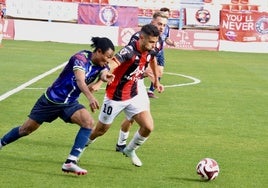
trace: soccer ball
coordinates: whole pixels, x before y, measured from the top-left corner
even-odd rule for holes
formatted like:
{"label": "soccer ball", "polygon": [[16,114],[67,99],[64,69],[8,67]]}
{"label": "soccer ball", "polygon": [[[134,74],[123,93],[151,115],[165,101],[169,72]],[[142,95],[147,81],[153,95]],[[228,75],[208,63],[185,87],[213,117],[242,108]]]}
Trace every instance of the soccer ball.
{"label": "soccer ball", "polygon": [[204,158],[197,164],[196,168],[197,174],[201,176],[202,179],[207,180],[211,180],[215,179],[218,175],[220,170],[219,171],[219,166],[217,162],[213,159],[209,158]]}

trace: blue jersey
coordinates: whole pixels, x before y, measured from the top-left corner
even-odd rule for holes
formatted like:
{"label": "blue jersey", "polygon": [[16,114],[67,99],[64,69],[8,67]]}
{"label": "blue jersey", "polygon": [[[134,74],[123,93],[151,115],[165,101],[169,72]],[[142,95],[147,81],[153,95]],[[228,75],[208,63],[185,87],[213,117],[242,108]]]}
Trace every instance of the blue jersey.
{"label": "blue jersey", "polygon": [[170,28],[167,24],[166,27],[165,26],[164,31],[161,36],[161,38],[164,42],[168,37],[169,39],[170,33]]}
{"label": "blue jersey", "polygon": [[76,82],[76,79],[74,73],[75,70],[81,70],[85,72],[85,82],[87,85],[93,82],[100,74],[104,69],[109,70],[108,66],[101,67],[101,66],[93,64],[91,60],[92,54],[92,52],[85,50],[84,50],[77,53],[70,58],[67,64],[59,76],[54,82],[47,90],[45,94],[47,99],[52,102],[61,104],[64,103],[64,104],[73,102],[77,100],[81,92]]}

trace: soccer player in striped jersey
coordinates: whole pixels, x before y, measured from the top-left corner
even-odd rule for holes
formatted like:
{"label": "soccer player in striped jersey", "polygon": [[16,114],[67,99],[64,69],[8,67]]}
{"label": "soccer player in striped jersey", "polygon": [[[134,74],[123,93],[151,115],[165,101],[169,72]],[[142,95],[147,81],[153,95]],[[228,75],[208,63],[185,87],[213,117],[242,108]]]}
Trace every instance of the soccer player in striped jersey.
{"label": "soccer player in striped jersey", "polygon": [[[162,62],[163,58],[163,47],[166,37],[162,36],[165,35],[166,27],[167,29],[168,14],[164,11],[159,11],[154,13],[153,18],[151,22],[151,24],[156,26],[160,32],[160,36],[154,50],[158,67],[158,73],[159,79],[163,73],[163,66]],[[129,137],[129,132],[130,128],[134,121],[133,119],[129,120],[130,119],[125,118],[122,123],[119,132],[118,140],[116,146],[116,151],[119,152],[123,152],[123,150],[126,146],[128,135]],[[154,89],[153,82],[155,78],[150,67],[148,67],[145,72],[145,76],[149,77],[152,83],[150,88],[148,92],[148,96],[152,98],[156,98],[153,94]],[[130,42],[131,43],[138,40],[139,38],[139,33],[141,32],[137,32],[131,37]]]}
{"label": "soccer player in striped jersey", "polygon": [[99,120],[94,130],[90,136],[89,144],[93,142],[98,137],[104,134],[110,127],[114,119],[123,110],[128,120],[133,119],[138,123],[140,127],[130,142],[123,151],[124,154],[129,157],[134,165],[140,167],[142,164],[135,151],[147,140],[154,127],[153,120],[150,111],[149,103],[147,101],[149,96],[142,94],[138,94],[141,92],[146,92],[145,87],[142,91],[138,85],[139,80],[143,79],[143,76],[149,63],[155,76],[154,85],[159,92],[163,92],[163,86],[158,82],[157,68],[157,64],[155,60],[155,54],[154,50],[159,39],[160,32],[155,25],[148,24],[141,28],[139,39],[122,48],[115,56],[114,61],[117,65],[113,72],[115,79],[111,84],[107,84],[106,92],[99,116]]}
{"label": "soccer player in striped jersey", "polygon": [[77,101],[81,93],[83,93],[87,99],[92,112],[99,108],[99,104],[98,102],[89,89],[90,85],[96,78],[100,78],[102,81],[110,83],[114,80],[114,75],[109,72],[108,61],[114,56],[114,46],[111,40],[107,38],[93,37],[91,46],[93,47],[93,51],[83,50],[75,54],[71,57],[63,70],[55,81],[37,101],[31,111],[26,121],[20,126],[13,128],[0,139],[0,149],[4,146],[13,142],[24,136],[27,136],[40,127],[43,122],[51,122],[58,118],[58,117],[67,123],[74,123],[79,125],[80,127],[69,155],[62,167],[62,171],[74,173],[78,175],[83,175],[87,174],[87,170],[80,168],[77,164],[78,157],[85,146],[94,126],[94,120],[86,108]]}

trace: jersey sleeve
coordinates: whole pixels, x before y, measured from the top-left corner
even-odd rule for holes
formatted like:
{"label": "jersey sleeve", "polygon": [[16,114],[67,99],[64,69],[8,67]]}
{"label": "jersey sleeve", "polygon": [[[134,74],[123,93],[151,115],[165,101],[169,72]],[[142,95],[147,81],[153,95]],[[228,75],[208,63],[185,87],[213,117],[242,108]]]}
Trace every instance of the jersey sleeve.
{"label": "jersey sleeve", "polygon": [[84,56],[80,54],[77,54],[72,57],[73,64],[73,68],[74,72],[76,70],[80,70],[85,71],[85,66],[86,60]]}
{"label": "jersey sleeve", "polygon": [[166,32],[167,34],[166,33],[166,38],[169,38],[170,36],[170,28],[167,24],[166,29],[167,30]]}
{"label": "jersey sleeve", "polygon": [[107,65],[100,71],[100,75],[101,74],[105,71],[110,71],[110,69],[109,65]]}
{"label": "jersey sleeve", "polygon": [[136,43],[136,41],[138,41],[140,37],[140,32],[138,32],[132,35],[128,44],[130,45],[134,43]]}
{"label": "jersey sleeve", "polygon": [[119,51],[115,56],[116,59],[118,63],[122,63],[127,61],[131,59],[132,58],[134,54],[133,55],[134,51],[133,53],[133,47],[129,45],[130,46],[126,46]]}

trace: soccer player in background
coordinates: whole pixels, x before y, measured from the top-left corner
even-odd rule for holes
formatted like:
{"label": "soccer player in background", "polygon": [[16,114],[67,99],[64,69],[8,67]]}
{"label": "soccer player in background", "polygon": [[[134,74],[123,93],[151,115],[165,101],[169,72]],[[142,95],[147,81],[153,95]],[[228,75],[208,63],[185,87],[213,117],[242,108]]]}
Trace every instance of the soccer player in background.
{"label": "soccer player in background", "polygon": [[[166,25],[165,23],[165,27],[163,28],[164,29],[160,28],[161,36],[160,36],[162,40],[163,41],[168,45],[175,47],[175,42],[171,39],[170,38],[170,28],[167,23]],[[163,74],[165,64],[164,49],[163,47],[162,47],[156,57],[157,58],[157,62],[159,69],[159,80],[160,80]],[[155,97],[153,84],[152,81],[150,87],[148,91],[148,96],[151,98],[158,98],[156,95]],[[164,13],[165,13],[167,18],[171,17],[170,16],[170,9],[165,7],[164,7],[159,10]],[[152,22],[152,24],[158,24],[157,22],[158,20],[153,17]]]}
{"label": "soccer player in background", "polygon": [[[159,69],[159,77],[158,79],[160,80],[162,76],[164,71],[165,63],[164,48],[162,48],[159,52],[156,57],[157,58],[157,62]],[[174,41],[170,39],[169,34],[170,36],[170,27],[166,24],[164,29],[161,33],[161,37],[162,41],[164,41],[167,45],[176,47],[175,46],[175,42]],[[150,87],[148,91],[148,96],[151,98],[157,98],[159,97],[155,96],[154,91],[155,90],[152,81]],[[160,11],[165,13],[168,19],[170,16],[170,10],[171,9],[163,7],[165,8],[161,8]],[[152,24],[154,24],[153,22],[155,22],[153,18],[152,22]]]}
{"label": "soccer player in background", "polygon": [[74,173],[78,175],[83,175],[87,174],[87,170],[80,168],[77,164],[77,159],[87,142],[92,130],[94,127],[94,121],[92,117],[85,107],[77,101],[81,93],[83,93],[87,99],[92,112],[99,108],[99,104],[98,102],[89,89],[91,83],[98,77],[103,81],[109,84],[113,81],[114,75],[109,73],[109,69],[107,62],[114,56],[114,45],[110,39],[106,38],[93,37],[91,47],[94,47],[93,51],[83,50],[73,55],[59,76],[50,87],[48,87],[45,93],[37,100],[28,117],[29,117],[23,124],[12,129],[0,139],[0,149],[5,146],[21,138],[30,134],[41,126],[42,123],[47,122],[51,122],[58,118],[58,117],[67,123],[74,123],[80,126],[70,153],[62,167],[62,171]]}

